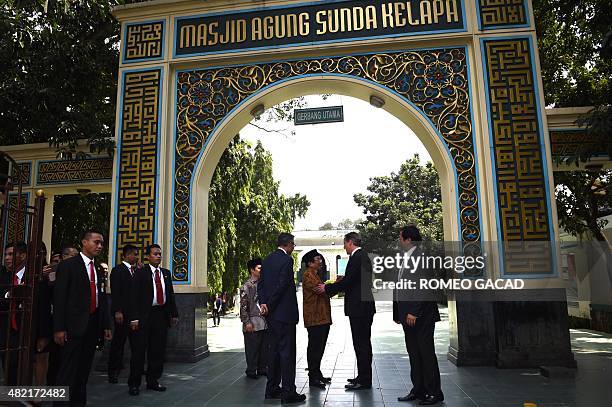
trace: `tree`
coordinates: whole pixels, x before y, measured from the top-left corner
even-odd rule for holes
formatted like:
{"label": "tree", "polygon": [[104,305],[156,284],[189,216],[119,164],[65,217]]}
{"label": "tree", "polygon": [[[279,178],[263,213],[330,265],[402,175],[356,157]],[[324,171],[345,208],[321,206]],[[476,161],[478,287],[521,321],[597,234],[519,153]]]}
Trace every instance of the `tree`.
{"label": "tree", "polygon": [[[110,221],[111,193],[102,193],[100,194],[92,193],[84,195],[57,195],[54,199],[53,209],[52,238],[51,251],[56,252],[60,251],[64,245],[75,245],[80,248],[80,237],[86,227],[93,227],[101,230],[107,243],[109,235]],[[104,261],[108,261],[108,244],[106,244],[100,257]]]}
{"label": "tree", "polygon": [[604,217],[612,213],[612,170],[599,169],[601,170],[557,172],[555,174],[557,210],[560,226],[568,233],[574,236],[582,235],[586,232],[590,233],[594,239],[604,242],[608,240],[602,232],[608,222]]}
{"label": "tree", "polygon": [[318,230],[330,230],[334,229],[334,227],[331,222],[327,222],[318,228],[320,229]]}
{"label": "tree", "polygon": [[350,229],[354,228],[356,222],[347,218],[342,221],[338,223],[338,228],[341,229]]}
{"label": "tree", "polygon": [[93,1],[25,0],[6,0],[0,8],[0,111],[0,143],[5,145],[40,142],[47,142],[57,147],[75,148],[77,139],[88,139],[94,149],[112,151],[114,131],[118,64],[119,23],[111,16],[111,7],[121,2],[112,0]]}
{"label": "tree", "polygon": [[209,198],[208,284],[212,292],[228,291],[233,292],[248,275],[245,263],[251,258],[264,256],[276,248],[276,238],[279,233],[292,230],[296,217],[304,215],[310,204],[305,196],[297,194],[290,197],[279,194],[279,183],[274,180],[272,169],[272,157],[259,142],[254,148],[236,136],[219,161],[211,182]]}
{"label": "tree", "polygon": [[358,194],[354,195],[355,202],[364,209],[365,220],[358,223],[357,227],[365,241],[376,242],[396,242],[400,228],[408,224],[414,224],[418,226],[425,240],[439,241],[443,240],[441,191],[437,171],[431,162],[422,165],[419,157],[416,153],[413,157],[402,164],[399,171],[390,175],[371,178],[368,188],[369,194]]}
{"label": "tree", "polygon": [[[603,144],[599,148],[612,157],[612,141],[609,136],[609,130],[612,126],[612,5],[609,0],[534,0],[533,3],[546,105],[558,107],[581,106],[596,106],[590,112],[579,119],[578,124],[584,127],[593,140],[601,140]],[[567,161],[588,161],[596,151],[584,151],[576,157],[566,157]]]}
{"label": "tree", "polygon": [[598,105],[603,102],[609,103],[612,73],[612,61],[601,54],[606,36],[611,31],[612,5],[609,0],[533,0],[534,11],[546,103],[557,107]]}

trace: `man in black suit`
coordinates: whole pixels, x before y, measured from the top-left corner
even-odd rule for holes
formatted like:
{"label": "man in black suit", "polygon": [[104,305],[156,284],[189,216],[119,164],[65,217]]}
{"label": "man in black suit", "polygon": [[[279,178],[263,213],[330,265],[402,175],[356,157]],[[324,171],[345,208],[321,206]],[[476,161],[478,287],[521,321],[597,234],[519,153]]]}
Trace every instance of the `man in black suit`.
{"label": "man in black suit", "polygon": [[138,395],[144,369],[145,351],[147,362],[147,389],[158,391],[165,391],[166,387],[160,384],[159,380],[162,375],[165,356],[168,327],[178,324],[178,315],[170,271],[160,267],[162,256],[161,247],[155,243],[146,248],[148,264],[136,270],[133,281],[129,320],[131,330],[135,331],[130,341],[130,347],[132,354],[130,364],[130,375],[128,380],[129,394],[134,396]]}
{"label": "man in black suit", "polygon": [[[408,292],[404,290],[394,293],[393,316],[395,322],[402,325],[404,331],[406,347],[409,355],[413,388],[406,396],[399,397],[397,401],[407,401],[420,400],[419,405],[431,405],[436,404],[444,400],[434,342],[434,335],[435,323],[441,320],[436,301],[428,301],[432,296],[420,291]],[[400,233],[400,244],[408,256],[417,258],[424,255],[423,251],[418,245],[422,240],[419,230],[414,226],[405,226]],[[401,268],[397,280],[408,279],[418,283],[418,279],[430,277],[422,267],[412,270]]]}
{"label": "man in black suit", "polygon": [[111,315],[114,319],[114,331],[110,349],[108,364],[108,379],[109,383],[118,383],[118,377],[123,361],[125,343],[130,333],[128,315],[130,315],[129,308],[131,302],[130,298],[132,290],[132,282],[136,269],[136,265],[138,261],[138,250],[136,246],[128,244],[123,247],[122,251],[123,261],[112,269],[110,276],[111,297],[112,301],[111,311]]}
{"label": "man in black suit", "polygon": [[[295,246],[294,236],[288,233],[280,233],[277,242],[278,249],[266,257],[262,265],[260,281],[258,285],[258,294],[263,314],[267,317],[271,345],[265,399],[275,399],[280,398],[283,403],[301,402],[306,399],[306,395],[297,393],[295,384],[296,356],[296,326],[299,320],[299,316],[293,267],[294,263],[291,254]],[[280,385],[282,378],[282,391]]]}
{"label": "man in black suit", "polygon": [[60,364],[56,380],[57,386],[69,386],[70,398],[70,405],[83,406],[87,404],[86,387],[94,356],[99,335],[103,329],[105,339],[109,341],[112,337],[110,326],[110,316],[102,285],[104,276],[95,268],[94,259],[102,251],[104,240],[101,232],[90,229],[83,233],[81,240],[82,250],[78,255],[59,263],[53,291],[54,311],[54,340],[60,347]]}
{"label": "man in black suit", "polygon": [[[47,380],[46,384],[49,386],[55,386],[60,363],[60,348],[53,340],[49,345],[49,363],[47,373]],[[56,279],[57,271],[60,262],[67,260],[78,255],[79,251],[75,247],[68,245],[62,247],[60,254],[60,261],[52,265],[52,269],[48,276],[48,284],[49,294],[52,304],[53,302],[53,291]],[[53,325],[53,318],[51,315],[51,325]]]}
{"label": "man in black suit", "polygon": [[[16,242],[7,244],[4,253],[5,267],[0,274],[0,309],[2,312],[0,315],[0,349],[11,348],[17,348],[19,345],[19,332],[22,323],[21,312],[18,311],[21,302],[16,298],[11,301],[11,290],[15,298],[24,294],[18,292],[17,287],[25,284],[26,272],[27,246],[24,242]],[[18,376],[19,352],[15,351],[9,352],[3,351],[1,355],[6,380],[4,385],[17,385]]]}
{"label": "man in black suit", "polygon": [[355,232],[350,232],[344,236],[344,248],[349,257],[344,277],[331,284],[318,284],[317,293],[326,293],[330,297],[340,292],[345,292],[344,303],[345,315],[349,317],[354,349],[357,361],[358,375],[352,379],[348,379],[349,383],[344,387],[350,390],[357,390],[370,389],[372,384],[372,360],[371,327],[376,309],[371,289],[372,285],[372,267],[369,257],[361,248],[361,236]]}

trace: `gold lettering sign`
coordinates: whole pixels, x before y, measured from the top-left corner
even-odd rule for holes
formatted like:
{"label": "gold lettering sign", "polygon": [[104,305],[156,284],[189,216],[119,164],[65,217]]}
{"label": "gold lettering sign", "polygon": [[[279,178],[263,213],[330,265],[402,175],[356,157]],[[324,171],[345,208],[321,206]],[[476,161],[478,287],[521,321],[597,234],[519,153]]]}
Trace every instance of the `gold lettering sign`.
{"label": "gold lettering sign", "polygon": [[177,35],[174,52],[177,57],[189,55],[257,48],[299,45],[305,43],[352,40],[357,38],[414,35],[433,32],[465,30],[462,0],[435,0],[383,1],[379,0],[330,3],[314,5],[241,12],[216,16],[190,17],[183,17],[176,19]]}

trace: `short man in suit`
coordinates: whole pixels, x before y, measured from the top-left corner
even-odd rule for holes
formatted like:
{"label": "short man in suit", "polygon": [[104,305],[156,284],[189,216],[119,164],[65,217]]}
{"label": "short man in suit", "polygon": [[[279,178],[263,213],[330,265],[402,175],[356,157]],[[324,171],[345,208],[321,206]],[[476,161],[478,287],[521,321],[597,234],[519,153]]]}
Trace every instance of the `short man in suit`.
{"label": "short man in suit", "polygon": [[130,375],[128,380],[129,394],[134,396],[138,395],[142,377],[144,371],[145,351],[147,362],[147,389],[163,392],[167,388],[158,382],[162,375],[165,356],[168,327],[178,324],[178,315],[170,271],[160,267],[162,256],[161,247],[155,243],[146,248],[146,252],[148,263],[141,268],[136,270],[132,286],[132,292],[130,310],[130,329],[134,331],[133,336],[130,340],[130,347],[132,354],[130,364]]}
{"label": "short man in suit", "polygon": [[70,406],[84,406],[87,402],[86,388],[100,332],[104,331],[105,340],[111,340],[110,316],[102,286],[103,282],[103,274],[95,269],[94,259],[102,251],[104,240],[102,233],[89,228],[83,234],[81,240],[82,250],[78,255],[59,263],[53,290],[54,313],[53,318],[55,343],[60,346],[60,363],[56,381],[57,386],[69,386],[70,398]]}
{"label": "short man in suit", "polygon": [[[5,267],[0,274],[0,308],[2,312],[0,315],[0,349],[7,348],[17,348],[19,345],[19,332],[22,322],[21,314],[18,310],[20,301],[11,299],[11,290],[16,297],[22,294],[18,293],[17,288],[25,283],[26,272],[27,246],[24,242],[14,242],[7,245],[4,252]],[[5,385],[17,385],[18,376],[19,352],[15,351],[1,353],[3,368],[6,380]]]}
{"label": "short man in suit", "polygon": [[267,375],[268,354],[267,325],[265,317],[261,315],[258,293],[258,286],[261,270],[262,260],[258,258],[247,261],[247,268],[250,274],[250,278],[244,283],[240,290],[240,317],[243,327],[243,332],[245,348],[245,352],[247,368],[245,372],[248,378],[256,379],[260,376]]}
{"label": "short man in suit", "polygon": [[344,236],[344,249],[350,257],[346,267],[345,276],[332,284],[318,284],[317,293],[325,293],[330,297],[340,292],[345,292],[344,307],[345,315],[349,317],[354,349],[357,361],[358,373],[357,377],[350,379],[345,387],[350,390],[357,390],[370,389],[372,384],[372,360],[371,327],[376,309],[371,289],[372,285],[372,267],[369,257],[361,248],[361,236],[355,232],[350,232]]}
{"label": "short man in suit", "polygon": [[[435,323],[441,320],[436,301],[429,301],[425,293],[417,291],[411,292],[402,291],[394,293],[393,316],[395,322],[402,325],[404,331],[406,347],[409,355],[413,388],[406,396],[399,397],[397,401],[407,401],[420,400],[419,405],[431,405],[436,404],[444,400],[434,342],[434,333]],[[423,251],[418,245],[422,240],[419,230],[414,226],[406,226],[401,231],[399,237],[400,244],[409,257],[415,257],[424,256]],[[411,270],[401,268],[398,277],[398,281],[405,279],[416,280],[428,277],[422,268]]]}
{"label": "short man in suit", "polygon": [[134,277],[138,260],[138,250],[136,246],[129,244],[123,247],[122,252],[123,261],[112,269],[110,276],[111,298],[112,298],[111,309],[111,315],[114,320],[114,332],[111,344],[108,365],[108,379],[109,383],[118,383],[118,377],[123,361],[125,343],[130,333],[128,316],[129,314],[130,298],[132,290],[132,281]]}
{"label": "short man in suit", "polygon": [[[306,395],[297,393],[295,384],[296,362],[296,328],[299,318],[293,267],[294,263],[291,254],[295,248],[294,236],[288,233],[280,233],[277,240],[277,249],[265,258],[262,265],[260,281],[258,285],[258,294],[263,314],[267,316],[268,328],[271,343],[270,354],[270,361],[268,365],[268,378],[265,395],[265,399],[275,399],[280,398],[283,403],[301,402],[306,399]],[[282,391],[280,385],[282,379]]]}

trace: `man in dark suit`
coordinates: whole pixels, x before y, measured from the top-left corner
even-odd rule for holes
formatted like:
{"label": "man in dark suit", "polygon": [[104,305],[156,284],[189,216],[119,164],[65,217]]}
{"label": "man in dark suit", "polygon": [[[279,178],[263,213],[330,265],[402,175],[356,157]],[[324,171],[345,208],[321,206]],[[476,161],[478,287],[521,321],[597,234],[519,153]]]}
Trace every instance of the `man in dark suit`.
{"label": "man in dark suit", "polygon": [[82,250],[78,255],[59,263],[53,292],[54,310],[54,340],[60,347],[60,364],[56,380],[57,386],[70,386],[70,404],[74,406],[85,406],[87,401],[86,387],[96,349],[99,334],[103,329],[105,339],[109,341],[112,337],[110,326],[110,316],[102,285],[104,276],[95,268],[94,259],[102,251],[104,240],[101,232],[90,229],[83,233],[81,240]]}
{"label": "man in dark suit", "polygon": [[110,276],[111,298],[112,298],[111,315],[114,319],[114,331],[110,349],[108,364],[108,379],[109,383],[118,383],[118,377],[123,361],[125,343],[130,333],[128,315],[130,315],[129,308],[131,302],[130,298],[132,290],[132,281],[134,277],[138,260],[138,250],[136,246],[128,244],[123,247],[122,251],[123,261],[112,269]]}
{"label": "man in dark suit", "polygon": [[[49,386],[56,386],[56,379],[60,364],[60,348],[53,340],[49,345],[49,363],[47,373],[47,380],[46,384]],[[52,269],[48,276],[48,284],[49,294],[52,304],[53,302],[53,291],[56,279],[57,271],[60,262],[67,260],[78,255],[79,251],[73,246],[67,245],[62,248],[59,262],[52,265]],[[53,325],[53,318],[51,315],[51,325]]]}
{"label": "man in dark suit", "polygon": [[349,384],[344,387],[350,390],[357,390],[370,389],[372,384],[372,360],[371,327],[376,309],[371,289],[372,285],[372,267],[369,257],[361,248],[361,236],[355,232],[350,232],[344,236],[344,248],[349,257],[344,277],[331,284],[320,284],[316,290],[321,293],[326,292],[330,297],[340,292],[345,292],[344,307],[345,315],[349,317],[354,349],[357,361],[358,373],[357,377],[348,380]]}
{"label": "man in dark suit", "polygon": [[[18,296],[23,295],[23,293],[19,293],[17,288],[25,283],[26,273],[27,245],[23,242],[8,243],[4,252],[5,267],[0,274],[0,309],[2,312],[0,315],[0,349],[9,348],[15,348],[19,347],[19,333],[22,322],[21,314],[18,310],[21,301],[17,300]],[[19,351],[1,352],[3,367],[3,372],[5,372],[5,385],[16,385],[18,378]],[[11,300],[11,291],[15,299]]]}
{"label": "man in dark suit", "polygon": [[[267,317],[271,345],[265,399],[275,399],[280,398],[283,403],[301,402],[306,399],[306,395],[297,393],[295,384],[296,354],[296,326],[299,320],[299,316],[293,267],[294,263],[291,254],[295,246],[294,236],[288,233],[280,233],[277,240],[277,249],[265,258],[262,265],[260,281],[258,285],[258,293],[263,315]],[[282,390],[279,386],[282,379]]]}
{"label": "man in dark suit", "polygon": [[130,364],[130,375],[128,380],[129,394],[134,396],[138,395],[142,377],[144,371],[145,351],[147,362],[147,389],[163,392],[167,388],[159,383],[163,371],[163,365],[165,357],[167,334],[168,327],[178,324],[178,315],[170,271],[160,267],[162,256],[161,247],[155,243],[146,248],[148,264],[136,270],[133,281],[129,320],[131,330],[135,331],[130,341],[130,347],[132,354]]}
{"label": "man in dark suit", "polygon": [[[436,302],[431,300],[433,296],[418,290],[411,292],[404,290],[394,293],[393,316],[395,322],[402,325],[404,331],[406,347],[409,355],[413,388],[406,396],[399,397],[397,401],[407,401],[420,400],[419,405],[431,405],[436,404],[444,400],[434,342],[434,333],[435,323],[441,320]],[[420,233],[415,226],[405,226],[400,233],[400,244],[408,256],[417,258],[424,255],[423,251],[417,244],[422,241]],[[422,278],[429,278],[426,271],[420,266],[413,270],[403,268],[399,270],[398,280],[407,279],[417,281]]]}

